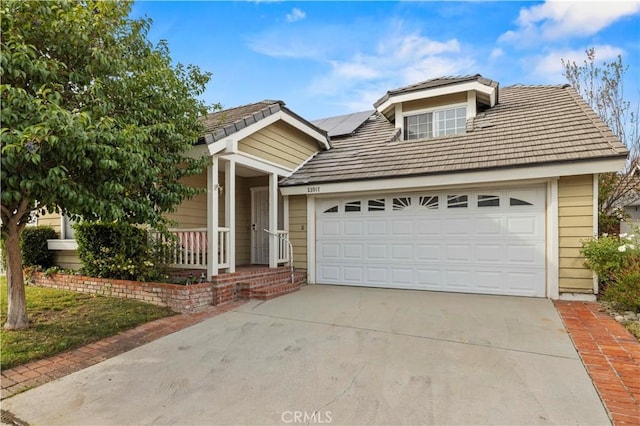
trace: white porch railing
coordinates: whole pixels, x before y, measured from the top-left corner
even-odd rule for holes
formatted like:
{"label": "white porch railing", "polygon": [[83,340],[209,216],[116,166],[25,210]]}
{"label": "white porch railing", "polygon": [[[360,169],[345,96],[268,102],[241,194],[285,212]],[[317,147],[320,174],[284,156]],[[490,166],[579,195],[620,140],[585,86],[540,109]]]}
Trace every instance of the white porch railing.
{"label": "white porch railing", "polygon": [[218,227],[218,268],[229,268],[230,264],[230,237],[230,231],[228,227]]}
{"label": "white porch railing", "polygon": [[[207,269],[207,263],[208,241],[206,228],[174,228],[169,230],[175,237],[175,241],[172,241],[158,233],[154,236],[159,239],[165,244],[164,253],[165,261],[173,267],[187,269]],[[221,269],[230,267],[230,252],[231,248],[230,235],[230,231],[228,227],[218,227],[218,236],[217,267]],[[278,242],[277,246],[278,252],[277,263],[289,263],[291,256],[291,249],[289,241],[289,231],[277,230]]]}
{"label": "white porch railing", "polygon": [[[208,245],[207,228],[176,228],[168,230],[175,236],[175,242],[157,233],[155,237],[160,239],[165,244],[164,253],[165,261],[173,267],[187,269],[207,269],[207,261]],[[218,268],[229,268],[229,257],[230,249],[229,228],[218,227],[218,251],[217,256]]]}
{"label": "white porch railing", "polygon": [[278,254],[277,263],[288,263],[290,259],[289,233],[290,232],[281,229],[277,231],[278,241]]}

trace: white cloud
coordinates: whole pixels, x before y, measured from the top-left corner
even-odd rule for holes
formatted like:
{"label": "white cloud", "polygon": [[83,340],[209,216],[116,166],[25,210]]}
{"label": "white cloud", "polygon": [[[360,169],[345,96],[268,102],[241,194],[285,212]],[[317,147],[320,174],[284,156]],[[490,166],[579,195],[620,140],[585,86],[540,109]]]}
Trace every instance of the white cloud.
{"label": "white cloud", "polygon": [[333,68],[333,73],[337,76],[350,79],[372,79],[377,77],[381,74],[373,68],[363,63],[356,59],[356,61],[350,63],[346,62],[330,61]]}
{"label": "white cloud", "polygon": [[330,61],[331,67],[329,73],[315,79],[310,86],[311,93],[321,93],[326,96],[335,96],[341,99],[340,104],[350,110],[359,111],[372,108],[372,104],[388,90],[401,86],[415,83],[440,76],[464,74],[472,71],[476,63],[461,53],[462,49],[458,39],[452,39],[441,41],[422,36],[417,33],[403,34],[396,30],[394,35],[385,35],[384,39],[377,43],[372,51],[366,54],[359,53],[340,61]]}
{"label": "white cloud", "polygon": [[[585,49],[577,50],[560,50],[550,51],[543,55],[539,55],[528,57],[523,59],[523,69],[531,69],[531,79],[543,83],[556,83],[564,81],[562,59],[566,62],[574,62],[580,66],[586,58]],[[595,45],[596,61],[599,63],[603,61],[609,62],[625,52],[622,49],[611,45]]]}
{"label": "white cloud", "polygon": [[499,48],[493,48],[490,53],[490,59],[496,59],[503,56],[504,54],[504,53],[503,49]]}
{"label": "white cloud", "polygon": [[640,2],[634,1],[595,1],[591,2],[577,1],[553,1],[549,0],[545,3],[521,9],[517,21],[518,28],[504,33],[500,36],[499,41],[530,44],[540,41],[556,40],[576,36],[587,36],[595,34],[620,18],[640,13]]}
{"label": "white cloud", "polygon": [[306,13],[300,9],[298,8],[293,8],[291,12],[287,14],[286,15],[286,21],[290,23],[291,23],[302,20],[306,18]]}

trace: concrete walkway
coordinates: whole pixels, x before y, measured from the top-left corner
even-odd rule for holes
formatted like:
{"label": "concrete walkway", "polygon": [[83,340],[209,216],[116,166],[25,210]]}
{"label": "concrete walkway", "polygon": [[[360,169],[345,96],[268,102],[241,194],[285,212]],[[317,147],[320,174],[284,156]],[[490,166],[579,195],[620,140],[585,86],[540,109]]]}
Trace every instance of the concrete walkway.
{"label": "concrete walkway", "polygon": [[155,320],[105,339],[44,359],[28,363],[14,368],[3,370],[1,374],[1,399],[7,398],[24,391],[81,370],[188,327],[238,307],[247,302],[236,302],[217,307],[213,307],[197,313],[176,315]]}
{"label": "concrete walkway", "polygon": [[3,408],[33,424],[289,424],[298,422],[344,424],[607,424],[610,420],[550,300],[326,286],[308,286],[299,292],[268,302],[252,302],[93,366],[3,401]]}
{"label": "concrete walkway", "polygon": [[640,425],[640,343],[622,326],[617,322],[596,303],[556,301],[554,303],[593,382],[615,426],[630,425]]}

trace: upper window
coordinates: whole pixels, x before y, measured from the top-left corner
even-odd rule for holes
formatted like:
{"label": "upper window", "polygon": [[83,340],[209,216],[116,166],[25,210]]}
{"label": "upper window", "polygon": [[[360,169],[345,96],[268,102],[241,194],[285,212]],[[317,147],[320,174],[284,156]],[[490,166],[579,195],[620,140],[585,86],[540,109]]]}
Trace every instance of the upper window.
{"label": "upper window", "polygon": [[465,133],[466,127],[466,106],[462,106],[453,108],[413,115],[404,117],[404,124],[405,140],[428,138]]}

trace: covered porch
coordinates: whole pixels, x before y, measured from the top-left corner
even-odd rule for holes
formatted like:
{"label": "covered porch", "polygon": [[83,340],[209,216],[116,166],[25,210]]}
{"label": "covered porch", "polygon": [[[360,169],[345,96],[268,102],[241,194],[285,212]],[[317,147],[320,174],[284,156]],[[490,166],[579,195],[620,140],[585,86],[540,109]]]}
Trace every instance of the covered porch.
{"label": "covered porch", "polygon": [[278,179],[289,174],[290,170],[262,161],[231,153],[211,156],[207,171],[197,176],[193,176],[187,184],[197,187],[206,188],[206,192],[181,205],[170,217],[178,226],[169,230],[175,237],[175,249],[171,251],[169,262],[172,268],[188,271],[192,274],[202,276],[208,280],[220,274],[235,273],[238,268],[252,265],[273,268],[289,264],[292,258],[288,229],[288,199],[279,194]]}

